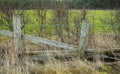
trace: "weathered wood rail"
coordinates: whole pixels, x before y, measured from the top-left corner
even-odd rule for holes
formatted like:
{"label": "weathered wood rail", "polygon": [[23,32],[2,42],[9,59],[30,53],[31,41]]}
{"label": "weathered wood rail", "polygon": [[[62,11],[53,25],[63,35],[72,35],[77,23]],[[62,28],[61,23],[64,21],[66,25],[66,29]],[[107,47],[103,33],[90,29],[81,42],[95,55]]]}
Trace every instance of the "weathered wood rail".
{"label": "weathered wood rail", "polygon": [[[78,46],[68,44],[59,42],[53,40],[49,40],[45,38],[43,38],[32,36],[26,34],[22,34],[23,41],[24,40],[31,41],[33,43],[39,44],[43,44],[53,46],[60,48],[71,50],[77,50],[78,48]],[[0,35],[11,36],[13,36],[13,32],[11,32],[7,30],[0,30]]]}

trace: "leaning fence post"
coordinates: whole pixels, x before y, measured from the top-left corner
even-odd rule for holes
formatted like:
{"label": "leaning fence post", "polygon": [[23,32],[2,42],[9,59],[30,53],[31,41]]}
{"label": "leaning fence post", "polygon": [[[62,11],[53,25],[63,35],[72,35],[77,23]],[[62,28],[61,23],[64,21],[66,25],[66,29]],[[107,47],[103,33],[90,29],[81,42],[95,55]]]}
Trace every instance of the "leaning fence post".
{"label": "leaning fence post", "polygon": [[14,13],[13,18],[13,31],[14,37],[13,35],[14,41],[14,48],[15,54],[19,53],[17,52],[20,51],[21,47],[21,26],[20,19],[20,15],[15,15]]}
{"label": "leaning fence post", "polygon": [[81,31],[80,34],[80,42],[79,46],[80,52],[80,57],[83,59],[85,56],[85,51],[87,48],[88,41],[89,29],[89,21],[87,20],[83,20],[82,25]]}

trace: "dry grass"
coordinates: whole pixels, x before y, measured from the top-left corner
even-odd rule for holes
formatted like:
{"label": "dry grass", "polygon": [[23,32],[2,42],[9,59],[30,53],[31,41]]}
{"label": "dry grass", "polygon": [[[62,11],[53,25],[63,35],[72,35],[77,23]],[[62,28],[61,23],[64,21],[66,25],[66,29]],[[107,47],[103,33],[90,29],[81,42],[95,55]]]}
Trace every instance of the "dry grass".
{"label": "dry grass", "polygon": [[[43,65],[44,64],[39,64],[31,61],[25,58],[21,57],[19,61],[18,62],[18,58],[14,57],[14,53],[12,52],[13,50],[13,44],[11,38],[5,37],[1,37],[0,40],[0,74],[107,74],[103,72],[98,72],[95,68],[95,66],[89,65],[87,64],[89,63],[86,64],[80,60],[78,59],[74,59],[73,57],[73,61],[67,61],[61,62],[57,60],[53,59],[52,60],[48,60],[48,62],[47,63]],[[105,65],[104,68],[106,68]],[[102,64],[101,66],[103,67]]]}
{"label": "dry grass", "polygon": [[101,73],[97,71],[93,68],[88,65],[87,66],[84,62],[78,61],[74,61],[76,60],[69,62],[68,61],[63,63],[58,61],[56,61],[50,62],[44,65],[45,66],[38,65],[36,65],[40,67],[35,70],[31,72],[33,73],[30,74],[101,74]]}

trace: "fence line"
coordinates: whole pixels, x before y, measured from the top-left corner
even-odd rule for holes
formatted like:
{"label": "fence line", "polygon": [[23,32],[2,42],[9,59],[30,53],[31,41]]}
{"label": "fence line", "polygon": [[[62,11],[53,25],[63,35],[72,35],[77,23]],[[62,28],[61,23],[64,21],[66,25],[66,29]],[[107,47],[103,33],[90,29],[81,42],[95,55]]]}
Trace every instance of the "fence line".
{"label": "fence line", "polygon": [[[72,45],[64,43],[58,42],[53,40],[49,40],[44,38],[37,37],[37,38],[36,40],[39,39],[37,40],[41,40],[41,38],[43,42],[44,40],[52,43],[52,42],[56,42],[59,46],[59,44],[63,44],[73,47],[71,48],[75,48],[75,50],[78,49],[78,46],[74,45]],[[90,53],[94,52],[110,52],[110,50],[108,49],[90,49],[88,48],[84,51],[88,52],[92,52]],[[33,42],[31,39],[31,38],[34,38],[35,37],[36,39],[36,37],[35,36],[25,35],[27,34],[22,34],[23,36],[23,40],[31,41],[32,41],[33,44],[34,43],[40,44],[41,43],[37,41],[38,42],[34,41],[34,39],[33,40]],[[7,36],[13,36],[13,32],[6,30],[0,30],[0,35]],[[114,51],[119,51],[120,49],[120,48],[113,48]],[[26,39],[29,37],[30,39]],[[47,45],[48,45],[48,44],[47,43]],[[61,48],[61,47],[60,46],[60,48]],[[68,49],[69,49],[69,48],[68,47]],[[73,51],[74,51],[74,50],[73,49]],[[98,50],[99,51],[97,51],[97,50]],[[100,51],[100,50],[101,50],[102,51]],[[27,50],[27,52],[28,52],[28,51]]]}

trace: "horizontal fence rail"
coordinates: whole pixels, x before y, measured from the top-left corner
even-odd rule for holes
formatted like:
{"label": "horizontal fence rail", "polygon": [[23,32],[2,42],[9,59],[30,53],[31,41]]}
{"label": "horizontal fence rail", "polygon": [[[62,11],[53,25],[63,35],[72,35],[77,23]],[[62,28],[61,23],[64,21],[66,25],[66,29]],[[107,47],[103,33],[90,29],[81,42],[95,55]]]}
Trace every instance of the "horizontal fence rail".
{"label": "horizontal fence rail", "polygon": [[34,43],[40,44],[38,43],[40,43],[48,45],[53,46],[60,48],[72,50],[77,50],[79,48],[77,46],[64,43],[58,42],[53,40],[49,40],[44,38],[37,37],[28,35],[23,35],[23,39],[30,41]]}
{"label": "horizontal fence rail", "polygon": [[7,36],[13,36],[13,33],[11,31],[7,30],[0,30],[0,35]]}

